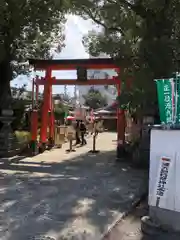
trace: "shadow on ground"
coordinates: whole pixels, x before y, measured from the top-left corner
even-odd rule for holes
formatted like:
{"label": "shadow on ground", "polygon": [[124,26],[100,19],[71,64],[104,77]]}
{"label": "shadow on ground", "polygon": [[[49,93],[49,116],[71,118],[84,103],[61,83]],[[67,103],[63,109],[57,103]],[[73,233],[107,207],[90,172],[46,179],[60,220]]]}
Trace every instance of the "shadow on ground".
{"label": "shadow on ground", "polygon": [[88,153],[60,162],[43,162],[31,161],[27,161],[21,157],[13,160],[10,162],[2,160],[0,164],[0,240],[25,240],[46,239],[63,239],[62,236],[66,236],[70,240],[72,235],[76,235],[80,232],[84,231],[88,232],[92,235],[100,236],[118,216],[131,207],[133,201],[145,191],[146,185],[147,173],[142,170],[132,169],[128,163],[115,164],[115,150],[108,152],[102,152],[96,156]]}

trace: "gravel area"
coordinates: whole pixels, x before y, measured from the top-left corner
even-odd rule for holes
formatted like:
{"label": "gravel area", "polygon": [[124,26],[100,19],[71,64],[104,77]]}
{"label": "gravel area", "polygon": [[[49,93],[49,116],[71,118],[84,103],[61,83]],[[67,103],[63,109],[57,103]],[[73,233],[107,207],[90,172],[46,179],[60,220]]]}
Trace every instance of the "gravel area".
{"label": "gravel area", "polygon": [[9,161],[1,159],[0,169],[0,240],[38,240],[42,239],[47,240],[72,239],[81,240],[85,234],[87,240],[99,240],[107,230],[131,208],[133,202],[140,198],[143,193],[145,193],[147,184],[147,173],[143,170],[134,169],[127,163],[115,163],[116,147],[115,142],[116,136],[112,133],[103,133],[98,136],[97,143],[97,148],[101,152],[96,155],[88,153],[92,145],[92,139],[88,139],[88,144],[81,148],[77,148],[75,153],[65,154],[66,144],[62,149],[58,149],[47,152],[32,158],[16,158]]}

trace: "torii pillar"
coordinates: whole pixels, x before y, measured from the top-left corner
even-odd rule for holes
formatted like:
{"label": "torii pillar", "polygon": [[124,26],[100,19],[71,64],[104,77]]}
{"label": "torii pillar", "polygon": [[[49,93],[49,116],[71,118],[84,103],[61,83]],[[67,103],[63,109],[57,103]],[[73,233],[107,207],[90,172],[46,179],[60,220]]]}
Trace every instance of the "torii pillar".
{"label": "torii pillar", "polygon": [[44,81],[45,81],[44,90],[44,95],[43,100],[42,111],[41,116],[42,114],[41,120],[42,118],[40,133],[40,151],[43,152],[45,150],[47,141],[47,129],[49,121],[49,116],[48,118],[50,103],[51,91],[52,85],[51,83],[52,79],[51,74],[52,70],[49,68],[47,68],[46,71],[46,75]]}
{"label": "torii pillar", "polygon": [[[120,159],[124,157],[125,149],[125,134],[126,122],[125,113],[124,109],[120,109],[119,105],[118,107],[117,105],[117,159]],[[119,97],[121,93],[121,83],[120,78],[118,82],[118,77],[116,77],[118,83],[117,84],[117,91]],[[118,73],[120,71],[119,69]]]}

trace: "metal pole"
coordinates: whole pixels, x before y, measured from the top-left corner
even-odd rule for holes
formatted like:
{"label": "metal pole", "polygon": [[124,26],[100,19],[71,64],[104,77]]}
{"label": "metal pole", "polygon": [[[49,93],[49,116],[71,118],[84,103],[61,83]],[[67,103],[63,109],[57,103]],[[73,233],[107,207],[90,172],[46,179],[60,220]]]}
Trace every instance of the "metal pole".
{"label": "metal pole", "polygon": [[70,145],[70,152],[72,152],[72,139],[69,141]]}
{"label": "metal pole", "polygon": [[97,151],[96,150],[96,137],[94,133],[93,138],[93,152]]}
{"label": "metal pole", "polygon": [[95,154],[99,153],[99,150],[96,150],[96,139],[98,135],[97,135],[95,131],[93,134],[93,143],[92,150],[89,152]]}
{"label": "metal pole", "polygon": [[76,152],[76,151],[73,147],[73,140],[71,139],[69,139],[69,149],[68,149],[65,151],[69,153],[72,152]]}

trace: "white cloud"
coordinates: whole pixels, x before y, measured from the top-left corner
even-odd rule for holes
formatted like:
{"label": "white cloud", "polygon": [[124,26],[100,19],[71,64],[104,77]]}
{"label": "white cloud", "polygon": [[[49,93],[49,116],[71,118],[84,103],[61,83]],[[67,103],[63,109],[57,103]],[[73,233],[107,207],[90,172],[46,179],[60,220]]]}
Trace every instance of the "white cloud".
{"label": "white cloud", "polygon": [[66,45],[65,47],[60,54],[57,54],[55,58],[58,59],[62,59],[60,58],[66,59],[83,58],[87,58],[88,56],[88,54],[86,53],[84,48],[82,44],[82,33],[80,33],[78,28],[76,24],[74,22],[72,17],[69,17],[65,29],[66,38],[65,45]]}

